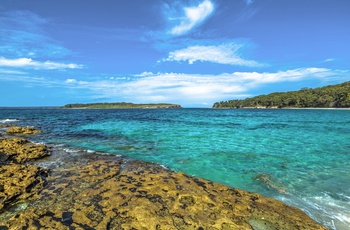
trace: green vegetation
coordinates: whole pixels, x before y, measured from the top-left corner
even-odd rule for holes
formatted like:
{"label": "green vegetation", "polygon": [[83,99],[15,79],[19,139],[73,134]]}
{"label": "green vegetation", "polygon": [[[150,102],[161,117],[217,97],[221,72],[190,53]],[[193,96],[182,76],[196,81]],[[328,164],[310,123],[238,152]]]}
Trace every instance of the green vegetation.
{"label": "green vegetation", "polygon": [[286,92],[279,92],[273,93],[266,95],[260,95],[255,97],[249,98],[242,100],[231,100],[227,101],[217,102],[213,105],[213,108],[350,108],[350,82],[346,82],[341,84],[327,86],[320,88],[310,89],[312,88],[304,88],[298,91]]}
{"label": "green vegetation", "polygon": [[121,102],[119,103],[99,103],[79,104],[68,104],[62,107],[65,108],[80,108],[99,109],[110,109],[114,108],[123,109],[137,109],[156,108],[181,108],[181,106],[176,104],[161,103],[159,104],[138,104]]}

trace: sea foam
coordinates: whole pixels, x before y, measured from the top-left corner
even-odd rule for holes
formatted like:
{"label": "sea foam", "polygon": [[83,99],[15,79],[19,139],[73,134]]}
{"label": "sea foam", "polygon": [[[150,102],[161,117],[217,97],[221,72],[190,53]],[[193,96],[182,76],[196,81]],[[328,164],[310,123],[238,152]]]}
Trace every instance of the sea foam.
{"label": "sea foam", "polygon": [[1,121],[0,119],[0,123],[4,123],[17,122],[20,120],[16,119],[2,119]]}

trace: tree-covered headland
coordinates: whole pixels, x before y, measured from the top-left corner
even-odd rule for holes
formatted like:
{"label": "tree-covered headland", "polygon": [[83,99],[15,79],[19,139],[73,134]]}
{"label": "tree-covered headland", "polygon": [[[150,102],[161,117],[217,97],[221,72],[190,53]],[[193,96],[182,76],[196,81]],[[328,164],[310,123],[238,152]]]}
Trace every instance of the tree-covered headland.
{"label": "tree-covered headland", "polygon": [[241,100],[232,100],[217,102],[213,105],[213,108],[350,108],[350,81],[335,85],[331,85],[320,88],[304,88],[298,91],[284,92],[277,92],[266,95],[261,95]]}

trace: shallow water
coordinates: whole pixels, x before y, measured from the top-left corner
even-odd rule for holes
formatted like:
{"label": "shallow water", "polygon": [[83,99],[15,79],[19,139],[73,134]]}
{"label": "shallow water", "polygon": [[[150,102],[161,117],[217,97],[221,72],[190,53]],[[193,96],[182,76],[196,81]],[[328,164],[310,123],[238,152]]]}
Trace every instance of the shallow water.
{"label": "shallow water", "polygon": [[0,112],[0,123],[14,122],[20,125],[33,125],[43,130],[43,134],[31,137],[35,141],[88,149],[99,152],[116,154],[161,164],[175,171],[182,171],[189,174],[275,198],[302,209],[317,221],[333,229],[347,229],[350,224],[350,188],[349,184],[350,172],[350,110],[224,110],[202,109],[187,109],[99,110],[86,110],[82,109],[72,110],[35,108],[10,109],[2,108]]}

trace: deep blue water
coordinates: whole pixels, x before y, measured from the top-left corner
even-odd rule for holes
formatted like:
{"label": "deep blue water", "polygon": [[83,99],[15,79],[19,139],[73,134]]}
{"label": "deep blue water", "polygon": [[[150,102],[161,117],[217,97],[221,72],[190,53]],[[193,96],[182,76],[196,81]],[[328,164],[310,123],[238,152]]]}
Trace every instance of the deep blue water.
{"label": "deep blue water", "polygon": [[16,124],[35,126],[43,130],[43,134],[31,137],[34,141],[52,144],[64,144],[65,147],[90,149],[97,152],[112,153],[164,165],[170,169],[261,194],[281,200],[291,205],[301,208],[317,221],[333,229],[347,229],[350,224],[350,110],[253,110],[175,109],[148,109],[120,110],[116,109],[98,110],[76,109],[72,110],[40,108],[0,108],[0,122],[10,122],[6,119],[16,119]]}

